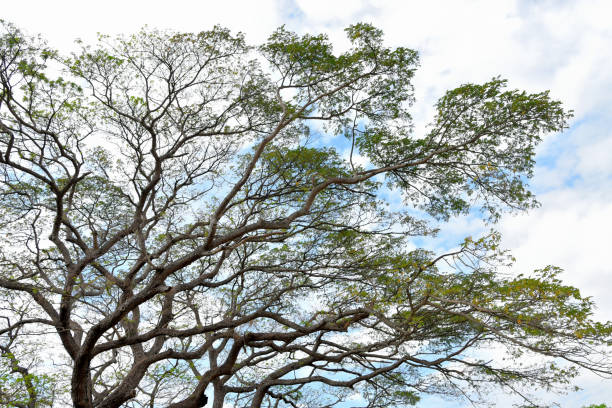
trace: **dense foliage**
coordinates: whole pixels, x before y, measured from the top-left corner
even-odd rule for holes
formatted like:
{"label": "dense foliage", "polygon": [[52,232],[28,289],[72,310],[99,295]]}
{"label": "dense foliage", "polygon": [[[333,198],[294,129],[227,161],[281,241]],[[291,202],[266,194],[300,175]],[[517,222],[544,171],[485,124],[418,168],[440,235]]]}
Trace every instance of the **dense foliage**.
{"label": "dense foliage", "polygon": [[[196,407],[205,404],[215,407],[399,407],[416,404],[422,395],[441,394],[481,401],[492,386],[519,394],[527,405],[535,406],[524,386],[551,389],[568,385],[579,367],[608,375],[611,325],[591,321],[592,302],[558,280],[559,270],[551,265],[524,276],[508,273],[513,258],[499,247],[498,233],[466,239],[447,254],[419,248],[423,237],[436,235],[440,222],[473,212],[494,223],[504,211],[524,211],[537,204],[526,184],[534,168],[534,148],[544,133],[562,131],[571,114],[545,92],[533,94],[509,89],[499,77],[483,84],[467,84],[447,92],[436,105],[436,114],[424,135],[414,133],[409,110],[413,97],[411,81],[419,61],[415,50],[385,48],[381,31],[363,23],[345,29],[352,47],[336,54],[325,35],[297,35],[280,27],[261,47],[248,46],[243,38],[219,27],[198,34],[149,31],[114,39],[102,36],[98,44],[67,57],[4,22],[0,45],[0,298],[0,404],[17,407],[63,406],[86,407]],[[392,191],[402,195],[402,210],[391,210],[384,200]]]}

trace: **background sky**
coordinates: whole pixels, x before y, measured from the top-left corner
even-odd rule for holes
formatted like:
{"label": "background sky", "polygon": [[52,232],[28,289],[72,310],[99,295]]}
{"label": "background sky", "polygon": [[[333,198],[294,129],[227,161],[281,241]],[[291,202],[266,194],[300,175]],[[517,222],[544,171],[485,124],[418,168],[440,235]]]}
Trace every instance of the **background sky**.
{"label": "background sky", "polygon": [[[509,80],[509,86],[534,92],[549,89],[553,96],[575,112],[570,129],[547,137],[538,149],[536,173],[532,186],[543,206],[527,214],[504,217],[496,228],[504,235],[503,243],[518,259],[516,269],[525,272],[551,263],[565,269],[563,280],[581,289],[583,295],[592,296],[598,306],[596,317],[601,320],[612,320],[612,268],[607,261],[612,251],[612,80],[612,0],[548,1],[380,1],[352,0],[150,1],[110,0],[92,3],[81,1],[4,1],[1,5],[0,17],[15,24],[30,34],[41,33],[54,47],[66,52],[73,48],[76,37],[92,43],[98,32],[108,34],[131,33],[145,25],[182,31],[202,31],[218,24],[243,32],[251,43],[261,42],[277,27],[283,24],[297,33],[327,33],[339,50],[347,45],[342,28],[359,21],[368,22],[384,30],[388,45],[412,47],[421,53],[421,66],[415,79],[417,101],[413,110],[418,133],[432,118],[432,105],[446,90],[467,82],[483,82],[498,75]],[[562,407],[576,408],[593,403],[612,403],[612,380],[604,381],[594,375],[583,375],[576,382],[584,391],[559,398]],[[476,218],[453,219],[447,226],[447,238],[476,234],[483,227]],[[427,399],[421,407],[458,407],[457,403]],[[503,395],[494,396],[496,407],[511,407],[511,401]]]}

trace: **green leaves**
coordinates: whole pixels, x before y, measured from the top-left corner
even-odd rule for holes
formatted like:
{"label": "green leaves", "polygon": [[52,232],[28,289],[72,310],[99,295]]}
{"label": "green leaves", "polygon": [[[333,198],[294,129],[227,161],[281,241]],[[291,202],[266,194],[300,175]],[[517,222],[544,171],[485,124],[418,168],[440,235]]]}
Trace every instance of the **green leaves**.
{"label": "green leaves", "polygon": [[0,357],[0,404],[6,407],[21,407],[30,405],[38,407],[51,407],[53,404],[53,400],[57,385],[57,380],[52,373],[32,373],[23,367],[23,363],[18,360],[15,355],[9,352],[5,352],[4,346]]}
{"label": "green leaves", "polygon": [[562,130],[573,113],[562,110],[560,102],[549,99],[547,92],[529,94],[515,90],[505,92],[506,80],[495,79],[482,85],[468,84],[447,92],[436,105],[438,113],[427,135],[420,138],[413,135],[399,134],[386,127],[368,127],[356,141],[363,154],[367,154],[377,165],[393,167],[400,163],[405,164],[401,168],[392,170],[387,174],[391,183],[400,187],[405,191],[407,201],[416,203],[435,218],[446,219],[453,215],[467,213],[474,206],[481,209],[492,221],[496,221],[504,210],[523,210],[534,207],[537,203],[527,187],[527,181],[533,174],[535,146],[540,142],[542,133]]}
{"label": "green leaves", "polygon": [[412,89],[411,80],[419,58],[415,51],[404,48],[391,49],[384,47],[381,31],[367,24],[358,24],[347,28],[347,35],[354,47],[342,54],[335,54],[330,43],[325,35],[312,36],[307,34],[301,37],[282,28],[276,31],[260,49],[269,62],[277,80],[280,89],[294,91],[295,95],[290,104],[304,107],[296,113],[301,118],[324,119],[327,123],[325,127],[335,133],[345,133],[350,134],[355,124],[362,120],[374,123],[380,123],[391,119],[396,120],[403,126],[409,125],[410,117],[407,108],[412,100]]}
{"label": "green leaves", "polygon": [[317,183],[329,178],[338,177],[345,177],[349,174],[344,162],[338,155],[333,148],[327,149],[303,148],[290,149],[286,148],[279,148],[266,153],[263,158],[265,164],[269,166],[266,170],[267,172],[278,173],[287,181],[292,180],[298,183]]}

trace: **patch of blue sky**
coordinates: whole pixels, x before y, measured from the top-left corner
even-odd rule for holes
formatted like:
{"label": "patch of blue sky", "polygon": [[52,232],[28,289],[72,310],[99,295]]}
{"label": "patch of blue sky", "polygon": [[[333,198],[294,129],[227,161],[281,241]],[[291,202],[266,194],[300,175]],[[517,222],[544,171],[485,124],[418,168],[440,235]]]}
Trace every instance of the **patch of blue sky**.
{"label": "patch of blue sky", "polygon": [[299,24],[303,21],[305,17],[304,13],[294,0],[279,0],[277,3],[277,8],[282,19],[286,24],[293,25],[292,22]]}
{"label": "patch of blue sky", "polygon": [[612,187],[612,159],[607,158],[612,150],[612,140],[611,136],[612,122],[612,112],[600,112],[586,115],[573,122],[565,132],[547,137],[537,149],[535,176],[533,182],[533,191],[537,194],[542,194],[561,189],[571,189],[589,187],[608,188]]}

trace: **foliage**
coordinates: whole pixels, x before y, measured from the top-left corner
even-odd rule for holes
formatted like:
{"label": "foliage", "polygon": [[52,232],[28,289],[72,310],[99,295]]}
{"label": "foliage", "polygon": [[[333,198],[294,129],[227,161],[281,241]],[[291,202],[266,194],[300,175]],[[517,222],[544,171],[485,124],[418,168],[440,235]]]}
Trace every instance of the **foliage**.
{"label": "foliage", "polygon": [[[466,84],[447,92],[436,105],[436,114],[425,135],[414,134],[409,111],[413,98],[411,81],[419,61],[415,50],[385,48],[381,31],[364,23],[346,29],[352,47],[338,54],[324,35],[297,35],[280,27],[258,48],[219,26],[199,34],[146,31],[127,37],[100,37],[99,43],[67,58],[5,22],[0,45],[0,279],[4,325],[1,329],[0,402],[16,406],[134,407],[147,406],[196,407],[207,394],[213,407],[341,407],[352,402],[363,407],[399,407],[417,404],[422,395],[439,394],[484,402],[491,386],[515,393],[533,406],[532,397],[520,391],[526,386],[556,390],[568,386],[578,367],[609,375],[612,324],[592,321],[593,302],[559,280],[560,270],[552,265],[522,276],[507,272],[514,259],[500,247],[498,233],[467,239],[445,254],[416,247],[423,237],[436,235],[439,220],[477,211],[492,224],[506,211],[525,211],[538,204],[526,185],[533,172],[535,147],[544,133],[562,131],[571,115],[545,92],[532,94],[507,88],[507,82],[496,77],[484,84]],[[42,362],[30,351],[41,338],[61,355]],[[384,198],[391,190],[402,193],[403,210],[391,212]]]}

